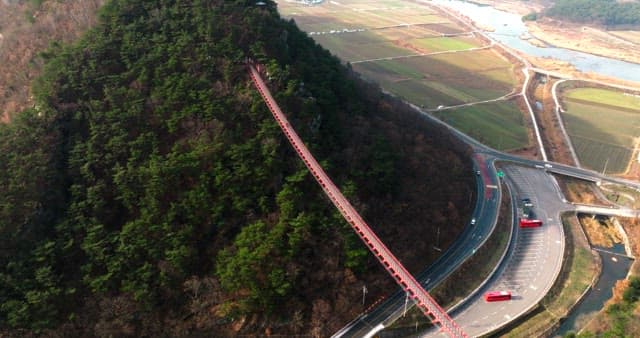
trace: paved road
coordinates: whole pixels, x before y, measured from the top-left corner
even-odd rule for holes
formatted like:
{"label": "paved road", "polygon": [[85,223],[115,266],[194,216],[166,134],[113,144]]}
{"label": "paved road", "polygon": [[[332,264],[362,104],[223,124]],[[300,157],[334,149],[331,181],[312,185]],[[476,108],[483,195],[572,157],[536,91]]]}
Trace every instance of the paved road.
{"label": "paved road", "polygon": [[[489,282],[459,310],[451,317],[471,336],[479,336],[495,330],[530,310],[542,299],[553,284],[560,270],[564,248],[564,236],[559,216],[561,211],[572,208],[572,205],[564,203],[551,177],[542,170],[508,164],[505,168],[506,177],[517,201],[529,197],[534,204],[533,211],[535,218],[543,220],[544,224],[541,228],[523,228],[515,227],[512,243],[507,256]],[[510,301],[487,303],[481,298],[485,291],[503,291],[511,291],[514,298]],[[441,333],[429,332],[428,337],[440,337]]]}
{"label": "paved road", "polygon": [[[501,197],[499,190],[493,187],[499,185],[491,159],[481,154],[473,158],[476,165],[475,170],[481,171],[477,181],[478,190],[476,205],[473,216],[476,220],[476,226],[467,226],[463,232],[456,240],[443,254],[440,258],[425,270],[415,277],[427,291],[432,288],[444,279],[469,257],[482,245],[494,228],[497,217],[498,203]],[[390,325],[403,314],[405,307],[405,295],[402,290],[398,290],[384,302],[369,313],[362,314],[331,337],[365,337],[381,330],[386,326]]]}

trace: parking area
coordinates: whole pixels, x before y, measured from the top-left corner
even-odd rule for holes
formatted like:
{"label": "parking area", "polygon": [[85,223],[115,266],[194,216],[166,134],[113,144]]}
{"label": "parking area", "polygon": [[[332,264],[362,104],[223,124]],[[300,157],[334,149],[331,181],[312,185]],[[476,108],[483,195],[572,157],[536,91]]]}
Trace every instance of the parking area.
{"label": "parking area", "polygon": [[[522,217],[525,202],[527,202],[530,216],[543,221],[542,226],[527,228],[514,227],[514,243],[502,264],[488,283],[461,309],[453,317],[469,336],[479,336],[490,332],[506,324],[510,321],[524,314],[541,300],[553,284],[560,270],[562,262],[564,246],[564,236],[560,220],[560,212],[572,208],[563,202],[553,178],[542,169],[509,165],[503,168],[513,193],[518,215],[516,222]],[[512,296],[509,301],[486,302],[482,295],[490,291],[509,291]],[[504,196],[508,196],[505,191]]]}

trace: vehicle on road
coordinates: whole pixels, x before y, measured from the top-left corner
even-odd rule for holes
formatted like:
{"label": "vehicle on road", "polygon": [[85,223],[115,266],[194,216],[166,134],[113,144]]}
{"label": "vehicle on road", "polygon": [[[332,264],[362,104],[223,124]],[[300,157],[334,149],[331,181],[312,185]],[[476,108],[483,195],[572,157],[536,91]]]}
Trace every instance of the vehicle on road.
{"label": "vehicle on road", "polygon": [[475,225],[476,223],[476,218],[472,218],[470,223],[471,225]]}
{"label": "vehicle on road", "polygon": [[503,301],[510,300],[512,296],[510,292],[508,291],[491,291],[486,293],[485,292],[484,298],[486,302]]}
{"label": "vehicle on road", "polygon": [[539,227],[542,226],[542,222],[541,220],[533,219],[529,219],[521,218],[519,224],[521,228]]}
{"label": "vehicle on road", "polygon": [[528,198],[524,198],[523,197],[522,202],[525,207],[532,207],[533,205],[530,199]]}

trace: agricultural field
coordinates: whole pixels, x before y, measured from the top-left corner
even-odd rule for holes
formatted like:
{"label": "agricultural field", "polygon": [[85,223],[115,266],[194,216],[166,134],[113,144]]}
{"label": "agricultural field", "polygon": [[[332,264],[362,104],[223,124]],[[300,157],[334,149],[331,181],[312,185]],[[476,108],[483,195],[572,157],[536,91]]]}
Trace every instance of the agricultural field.
{"label": "agricultural field", "polygon": [[[425,5],[407,0],[339,0],[324,2],[320,5],[310,6],[284,1],[278,1],[279,11],[283,17],[292,19],[315,40],[345,62],[349,62],[354,70],[366,78],[379,84],[384,90],[424,109],[435,109],[441,106],[453,106],[496,99],[513,93],[516,82],[513,65],[484,41],[450,19]],[[448,117],[454,116],[457,127],[492,146],[508,149],[514,149],[526,146],[528,142],[522,114],[514,103],[504,101],[447,111]],[[469,123],[462,121],[465,117],[471,119]],[[492,122],[501,127],[489,126]],[[469,128],[475,125],[483,128]],[[511,128],[504,128],[505,123]]]}
{"label": "agricultural field", "polygon": [[640,134],[640,97],[609,90],[590,88],[571,89],[564,93],[563,104],[566,110],[563,114],[563,118],[566,128],[582,165],[591,169],[612,174],[625,172]]}
{"label": "agricultural field", "polygon": [[[500,65],[491,65],[491,69],[477,60],[487,57],[491,51],[481,50],[469,52],[436,55],[353,63],[353,67],[356,71],[377,82],[385,89],[419,106],[432,109],[442,105],[447,106],[479,101],[494,99],[509,93],[512,88],[512,83],[508,82],[508,75],[511,69],[509,64],[499,69]],[[501,75],[498,70],[503,70]]]}
{"label": "agricultural field", "polygon": [[523,117],[519,109],[516,104],[510,101],[488,103],[455,109],[438,111],[434,113],[439,118],[454,127],[479,141],[496,149],[504,151],[514,150],[524,147],[528,144],[527,130],[524,126]]}

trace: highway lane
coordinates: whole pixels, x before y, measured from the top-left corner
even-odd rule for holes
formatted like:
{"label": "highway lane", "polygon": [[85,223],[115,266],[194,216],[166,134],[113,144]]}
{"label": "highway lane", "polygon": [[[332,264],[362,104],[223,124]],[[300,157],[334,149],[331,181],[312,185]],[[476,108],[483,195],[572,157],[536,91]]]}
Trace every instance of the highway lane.
{"label": "highway lane", "polygon": [[[478,168],[489,165],[490,161],[497,160],[527,167],[533,172],[546,178],[534,186],[544,190],[552,189],[554,199],[539,199],[553,202],[549,206],[551,211],[558,208],[572,209],[566,203],[559,190],[554,179],[546,173],[554,173],[571,176],[588,180],[595,182],[606,181],[622,184],[640,189],[640,183],[627,180],[608,177],[594,171],[547,161],[534,160],[526,159],[498,151],[483,145],[474,139],[426,113],[418,107],[413,107],[422,112],[424,117],[450,130],[461,139],[466,142],[475,150],[476,154],[483,156],[483,163]],[[468,233],[468,228],[443,255],[440,259],[420,274],[417,278],[428,291],[443,279],[475,251],[478,237],[474,239],[474,235],[484,239],[490,233]],[[403,292],[397,292],[386,302],[365,317],[361,316],[342,330],[335,334],[334,337],[361,337],[378,331],[391,324],[402,312],[404,308],[404,296]],[[478,200],[477,210],[481,210],[481,215],[488,215],[492,213],[487,208],[493,209],[493,224],[497,216],[497,203],[485,200]],[[486,189],[486,185],[496,184],[495,170],[491,170],[489,174],[492,177],[478,188]],[[483,216],[476,216],[480,225],[477,229],[485,229],[487,219],[480,220]],[[478,190],[478,197],[485,195],[484,190]],[[516,302],[523,304],[525,300],[521,299]],[[546,214],[555,215],[547,210]],[[535,306],[534,302],[529,306]],[[554,281],[549,281],[550,285]],[[562,254],[557,255],[561,258]],[[531,299],[530,295],[527,299]]]}
{"label": "highway lane", "polygon": [[[476,206],[472,217],[476,219],[476,225],[468,225],[462,233],[450,247],[431,265],[415,277],[425,289],[430,290],[436,286],[449,275],[481,246],[495,227],[499,202],[501,197],[499,189],[486,187],[499,185],[493,164],[493,158],[486,158],[481,155],[474,157],[475,170],[480,171],[481,175],[476,175],[477,179],[478,193],[476,199]],[[371,311],[361,315],[331,337],[364,337],[381,330],[385,327],[390,325],[404,313],[405,305],[405,293],[399,289],[384,302]]]}
{"label": "highway lane", "polygon": [[[426,118],[444,126],[470,145],[478,152],[500,160],[510,161],[531,167],[549,165],[553,166],[550,168],[533,170],[543,174],[546,170],[594,181],[599,181],[603,180],[630,185],[640,188],[640,184],[624,180],[610,178],[595,172],[545,161],[531,160],[524,159],[494,150],[481,144],[476,140],[460,132],[443,122],[426,113],[418,107],[413,107],[422,112]],[[442,255],[442,259],[435,263],[421,274],[417,279],[428,289],[432,288],[437,282],[441,280],[457,267],[455,263],[460,264],[468,257],[474,252],[473,234],[463,233],[450,249]],[[334,335],[334,337],[357,337],[364,336],[356,332],[369,334],[381,329],[385,325],[389,325],[397,315],[404,308],[404,296],[400,291],[390,298],[388,302],[381,305],[386,308],[379,316],[370,314],[365,318],[360,317],[350,324],[344,329]],[[530,113],[533,113],[525,92],[529,79],[529,71],[530,65],[523,59],[516,54],[511,52],[508,48],[504,48],[507,52],[511,53],[520,60],[525,66],[522,70],[525,76],[525,83],[522,88],[522,94]],[[535,132],[542,156],[546,159],[546,155],[544,151],[537,126]],[[549,175],[543,175],[549,178],[544,184],[550,184],[555,188],[555,183]],[[394,307],[398,309],[392,317],[389,309]],[[440,262],[452,262],[452,264],[444,266]],[[564,200],[559,196],[560,205],[564,205]],[[488,234],[477,234],[484,238],[488,237]],[[489,203],[483,203],[484,207],[489,207]],[[387,317],[386,322],[379,319]],[[361,325],[360,331],[354,330]],[[497,205],[493,205],[497,214]],[[479,191],[478,196],[482,196],[483,193]],[[537,122],[532,118],[534,124]]]}
{"label": "highway lane", "polygon": [[[514,241],[506,258],[489,281],[459,309],[451,316],[470,336],[479,336],[494,331],[530,310],[544,297],[556,279],[561,267],[564,248],[564,236],[559,213],[568,209],[572,209],[572,205],[564,203],[551,177],[542,170],[506,164],[505,169],[507,179],[514,192],[517,202],[523,198],[530,198],[534,205],[533,210],[534,216],[544,222],[543,227],[522,229],[516,226],[514,230]],[[487,291],[503,291],[512,291],[513,297],[512,301],[486,303],[481,296]],[[427,332],[428,337],[441,337],[439,332]]]}
{"label": "highway lane", "polygon": [[[546,173],[550,172],[572,176],[593,181],[608,181],[640,188],[640,183],[608,177],[594,171],[574,167],[553,162],[526,159],[498,151],[483,145],[474,139],[426,113],[418,107],[413,107],[422,112],[424,117],[447,128],[464,141],[468,143],[474,150],[484,158],[483,163],[478,168],[489,165],[490,161],[497,160],[529,167],[532,171],[543,175],[547,179],[540,182],[537,186],[544,190],[545,186],[555,192],[554,199],[558,204],[554,208],[561,206],[561,208],[571,209],[561,195],[554,179]],[[427,290],[432,288],[452,271],[475,251],[479,238],[487,238],[490,233],[482,232],[468,233],[468,228],[441,257],[438,261],[421,273],[417,278]],[[389,325],[400,316],[404,308],[404,296],[403,292],[397,292],[384,303],[370,313],[358,318],[332,337],[361,337],[380,330]],[[487,200],[481,201],[479,197],[485,194],[486,185],[492,185],[496,183],[495,170],[490,170],[489,175],[491,176],[490,180],[479,186],[477,210],[478,215],[488,215],[492,214],[487,208],[493,209],[493,225],[497,216],[497,204]],[[480,225],[477,229],[485,229],[488,219],[482,218],[490,216],[476,216]]]}

